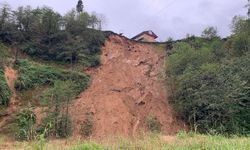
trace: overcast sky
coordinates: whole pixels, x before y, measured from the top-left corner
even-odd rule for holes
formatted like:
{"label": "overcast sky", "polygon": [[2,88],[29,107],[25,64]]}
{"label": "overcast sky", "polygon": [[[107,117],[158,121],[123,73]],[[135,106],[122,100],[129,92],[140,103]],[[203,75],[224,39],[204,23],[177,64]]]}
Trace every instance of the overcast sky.
{"label": "overcast sky", "polygon": [[[185,37],[187,33],[196,35],[200,35],[203,29],[208,26],[216,26],[221,36],[226,36],[230,34],[230,30],[229,26],[234,15],[245,15],[247,10],[244,7],[248,0],[83,0],[84,4],[85,10],[89,12],[96,12],[104,15],[106,19],[104,30],[111,30],[118,33],[124,33],[127,37],[132,37],[138,33],[145,30],[152,30],[159,36],[159,40],[163,41],[170,37],[177,39]],[[75,7],[78,0],[0,0],[1,3],[6,2],[10,4],[14,8],[21,5],[30,5],[34,7],[46,5],[63,14]]]}

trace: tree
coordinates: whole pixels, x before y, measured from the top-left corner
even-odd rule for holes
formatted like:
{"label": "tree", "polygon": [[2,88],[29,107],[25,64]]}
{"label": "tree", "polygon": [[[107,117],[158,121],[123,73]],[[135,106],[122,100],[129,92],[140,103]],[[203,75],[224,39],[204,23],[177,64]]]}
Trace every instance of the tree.
{"label": "tree", "polygon": [[11,14],[11,10],[9,5],[8,4],[4,4],[1,6],[0,13],[0,30],[4,30],[3,29],[6,24],[6,23],[8,20]]}
{"label": "tree", "polygon": [[227,43],[231,43],[231,45],[228,50],[232,56],[241,56],[245,54],[246,52],[250,50],[250,19],[247,19],[243,17],[239,16],[235,16],[233,19],[232,24],[232,31],[234,34],[231,39],[229,39]]}
{"label": "tree", "polygon": [[210,40],[214,38],[218,37],[217,32],[217,28],[215,27],[208,27],[203,30],[205,31],[203,31],[201,36],[206,39],[210,39]]}
{"label": "tree", "polygon": [[250,19],[250,0],[248,0],[248,4],[245,6],[249,9],[248,10],[247,14]]}
{"label": "tree", "polygon": [[74,98],[75,92],[73,89],[75,85],[71,82],[73,81],[57,81],[54,83],[54,87],[50,89],[46,92],[46,94],[45,98],[49,100],[51,109],[52,111],[51,113],[53,117],[50,119],[54,119],[51,121],[52,125],[52,133],[53,135],[53,131],[56,136],[62,137],[66,137],[70,135],[71,133],[69,114],[69,112],[68,112],[70,100],[71,100]]}
{"label": "tree", "polygon": [[232,20],[231,29],[234,34],[238,34],[246,30],[246,18],[242,16],[234,16]]}
{"label": "tree", "polygon": [[50,35],[57,32],[59,29],[59,22],[61,18],[61,15],[55,12],[52,9],[45,7],[42,10],[42,29],[43,29],[45,34]]}
{"label": "tree", "polygon": [[79,0],[76,7],[77,12],[79,13],[83,12],[83,6],[84,8],[82,0]]}

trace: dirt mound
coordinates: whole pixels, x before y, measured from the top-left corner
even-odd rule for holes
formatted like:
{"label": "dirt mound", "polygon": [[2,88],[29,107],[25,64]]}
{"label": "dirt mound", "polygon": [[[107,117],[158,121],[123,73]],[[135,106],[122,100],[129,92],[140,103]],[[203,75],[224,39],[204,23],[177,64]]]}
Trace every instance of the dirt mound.
{"label": "dirt mound", "polygon": [[127,39],[117,36],[111,36],[106,42],[102,50],[101,61],[100,67],[89,71],[93,79],[89,88],[79,96],[70,109],[74,125],[74,135],[79,135],[81,132],[81,127],[88,116],[93,116],[93,131],[92,136],[95,138],[100,138],[108,136],[132,136],[141,131],[146,131],[146,118],[150,115],[156,116],[162,127],[162,133],[170,135],[176,133],[179,129],[183,128],[183,124],[175,118],[174,114],[169,105],[167,99],[168,96],[165,88],[160,78],[161,71],[164,61],[165,55],[164,51],[160,51],[151,45],[138,43],[126,40]]}

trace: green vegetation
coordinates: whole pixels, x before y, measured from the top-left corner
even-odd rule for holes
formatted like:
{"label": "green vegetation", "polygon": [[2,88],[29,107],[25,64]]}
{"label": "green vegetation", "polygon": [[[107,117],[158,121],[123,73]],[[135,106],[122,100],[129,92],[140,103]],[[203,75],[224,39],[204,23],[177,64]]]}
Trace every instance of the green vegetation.
{"label": "green vegetation", "polygon": [[69,12],[64,16],[62,16],[48,7],[38,8],[34,9],[29,6],[23,7],[19,7],[15,10],[13,10],[7,5],[3,5],[0,8],[0,41],[18,48],[15,53],[15,59],[18,60],[18,55],[19,51],[25,52],[28,55],[46,60],[64,63],[79,63],[85,66],[94,66],[99,65],[99,55],[101,47],[104,44],[105,38],[103,34],[99,29],[101,29],[101,20],[96,15],[87,13],[86,11],[77,12],[73,10]]}
{"label": "green vegetation", "polygon": [[3,68],[0,67],[0,107],[3,106],[7,106],[9,102],[9,100],[11,96],[11,92],[7,84],[7,82],[4,75],[4,71]]}
{"label": "green vegetation", "polygon": [[[32,150],[36,149],[41,150],[107,150],[105,149],[112,150],[122,149],[131,150],[153,150],[151,149],[158,150],[209,150],[213,149],[226,150],[248,150],[250,147],[250,139],[243,137],[237,137],[227,138],[223,136],[217,135],[204,135],[191,133],[181,132],[175,137],[164,137],[160,135],[155,134],[147,135],[142,135],[134,139],[116,138],[106,139],[97,143],[92,141],[88,141],[82,142],[79,140],[70,140],[58,142],[49,142],[47,143],[39,141],[30,143],[22,142],[24,143],[14,143],[15,147],[12,146],[7,148],[18,149],[28,149]],[[0,144],[0,145],[6,141],[3,137]]]}
{"label": "green vegetation", "polygon": [[[187,122],[191,126],[193,130],[201,132],[214,134],[218,133],[225,134],[237,134],[250,135],[250,130],[249,126],[250,122],[250,81],[249,83],[250,75],[250,20],[239,19],[238,21],[234,21],[233,30],[234,28],[234,33],[228,40],[224,41],[218,38],[214,29],[206,29],[203,33],[205,38],[193,37],[189,37],[181,42],[174,44],[172,51],[174,52],[170,55],[167,61],[167,73],[171,80],[172,103],[181,118]],[[207,36],[211,34],[213,36]]]}
{"label": "green vegetation", "polygon": [[48,89],[45,93],[45,98],[48,100],[50,109],[47,116],[43,121],[38,130],[40,133],[44,133],[45,129],[46,131],[47,129],[46,136],[54,136],[64,138],[70,136],[72,131],[72,125],[68,110],[69,109],[69,105],[71,101],[74,97],[76,93],[75,94],[74,86],[75,86],[72,82],[68,81],[64,82],[60,81],[56,81],[53,87],[53,88]]}
{"label": "green vegetation", "polygon": [[19,111],[16,117],[17,126],[18,126],[16,133],[16,139],[21,140],[31,140],[35,139],[35,131],[33,126],[36,122],[36,115],[29,109],[24,109],[20,111]]}
{"label": "green vegetation", "polygon": [[73,82],[75,84],[74,89],[76,94],[78,94],[82,91],[87,88],[89,80],[89,77],[82,73],[68,71],[44,65],[39,64],[34,62],[30,62],[27,60],[20,60],[20,62],[17,66],[18,71],[19,75],[15,84],[15,86],[16,90],[21,91],[33,88],[34,87],[45,85],[52,85],[58,80],[64,81],[69,80]]}
{"label": "green vegetation", "polygon": [[43,120],[42,124],[38,126],[35,130],[36,136],[44,133],[46,137],[50,136],[63,137],[67,137],[71,135],[72,129],[71,120],[68,112],[68,108],[71,101],[81,92],[86,89],[89,83],[89,77],[82,73],[69,71],[33,62],[26,60],[20,60],[16,67],[18,69],[19,75],[16,81],[15,86],[16,90],[19,91],[19,94],[25,93],[28,90],[32,90],[36,87],[44,87],[37,98],[39,99],[39,104],[42,106],[46,106],[50,108],[46,111],[47,115]]}
{"label": "green vegetation", "polygon": [[148,117],[147,115],[146,122],[147,127],[149,130],[150,131],[154,133],[160,133],[161,131],[161,124],[160,123],[155,116],[151,115],[149,115]]}
{"label": "green vegetation", "polygon": [[0,45],[0,107],[3,106],[7,106],[9,102],[9,100],[11,96],[11,92],[7,84],[7,83],[4,73],[4,66],[6,63],[6,59],[8,55],[8,52],[7,47],[5,47],[1,42]]}
{"label": "green vegetation", "polygon": [[81,125],[81,135],[86,138],[90,136],[91,136],[93,128],[93,118],[94,120],[93,115],[94,114],[90,113],[88,115],[87,113],[87,118],[85,120]]}

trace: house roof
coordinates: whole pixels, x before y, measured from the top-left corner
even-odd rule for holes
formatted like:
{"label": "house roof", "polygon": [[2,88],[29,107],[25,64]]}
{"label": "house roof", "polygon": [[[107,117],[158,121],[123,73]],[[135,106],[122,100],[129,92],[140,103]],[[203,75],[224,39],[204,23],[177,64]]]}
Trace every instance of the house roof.
{"label": "house roof", "polygon": [[146,34],[154,38],[155,39],[159,37],[152,31],[150,30],[148,31],[144,31],[132,38],[133,39],[135,39],[143,35],[144,34]]}

